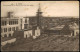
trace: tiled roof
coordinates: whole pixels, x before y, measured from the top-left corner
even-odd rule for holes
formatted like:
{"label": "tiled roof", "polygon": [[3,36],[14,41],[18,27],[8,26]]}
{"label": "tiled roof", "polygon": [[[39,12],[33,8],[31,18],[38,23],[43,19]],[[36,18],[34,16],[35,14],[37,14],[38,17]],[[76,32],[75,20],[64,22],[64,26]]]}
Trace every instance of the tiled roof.
{"label": "tiled roof", "polygon": [[71,30],[79,29],[79,26],[75,23],[71,25],[69,25]]}
{"label": "tiled roof", "polygon": [[[65,28],[65,25],[63,25],[59,26],[61,25],[55,27],[53,28],[48,29],[51,30],[62,30],[64,27],[64,29],[68,27],[66,26]],[[79,27],[75,22],[73,25],[69,25],[69,29],[72,30],[80,29],[79,28]]]}
{"label": "tiled roof", "polygon": [[50,30],[60,30],[66,25],[63,25],[59,26],[61,25],[54,27],[55,28],[50,28]]}

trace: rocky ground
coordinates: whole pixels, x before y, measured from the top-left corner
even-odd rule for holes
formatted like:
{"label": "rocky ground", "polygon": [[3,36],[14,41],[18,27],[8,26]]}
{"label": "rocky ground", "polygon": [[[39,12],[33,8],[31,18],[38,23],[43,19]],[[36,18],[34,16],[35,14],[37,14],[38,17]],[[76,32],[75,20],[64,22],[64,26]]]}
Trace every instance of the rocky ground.
{"label": "rocky ground", "polygon": [[25,39],[25,42],[19,45],[19,44],[12,46],[9,48],[4,50],[9,51],[79,51],[79,36],[73,37],[68,37],[57,35],[49,35],[51,36],[46,36],[42,38],[42,37],[39,38],[28,43],[27,43]]}

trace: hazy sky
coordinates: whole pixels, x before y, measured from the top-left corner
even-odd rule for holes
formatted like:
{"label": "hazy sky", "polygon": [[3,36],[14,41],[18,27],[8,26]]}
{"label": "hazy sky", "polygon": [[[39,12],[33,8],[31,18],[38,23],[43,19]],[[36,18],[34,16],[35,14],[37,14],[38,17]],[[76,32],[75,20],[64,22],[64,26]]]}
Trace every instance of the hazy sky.
{"label": "hazy sky", "polygon": [[[13,2],[9,1],[5,2],[7,1],[3,2],[5,1],[1,2],[1,17],[3,17],[7,16],[7,12],[10,11],[14,11],[16,17],[17,16],[21,16],[19,17],[24,16],[35,16],[39,6],[38,4],[40,3],[41,5],[41,11],[43,12],[43,16],[79,16],[79,2],[77,1],[34,1],[36,2],[32,1],[22,1],[24,2],[16,1],[14,2],[12,1]],[[21,3],[22,3],[22,4],[21,5]]]}

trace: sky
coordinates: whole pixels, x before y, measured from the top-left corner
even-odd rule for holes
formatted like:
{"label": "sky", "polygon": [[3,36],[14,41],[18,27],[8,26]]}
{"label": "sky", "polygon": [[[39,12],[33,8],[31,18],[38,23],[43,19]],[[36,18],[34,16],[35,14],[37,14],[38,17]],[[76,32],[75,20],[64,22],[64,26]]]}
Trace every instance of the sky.
{"label": "sky", "polygon": [[7,1],[2,1],[1,4],[1,17],[6,17],[7,16],[7,12],[12,11],[13,11],[15,16],[21,17],[30,16],[36,16],[36,13],[39,7],[39,3],[40,3],[41,11],[44,13],[41,15],[46,16],[52,17],[55,16],[75,16],[79,17],[79,2],[77,1],[34,1],[36,2],[32,1],[9,1],[5,2]]}

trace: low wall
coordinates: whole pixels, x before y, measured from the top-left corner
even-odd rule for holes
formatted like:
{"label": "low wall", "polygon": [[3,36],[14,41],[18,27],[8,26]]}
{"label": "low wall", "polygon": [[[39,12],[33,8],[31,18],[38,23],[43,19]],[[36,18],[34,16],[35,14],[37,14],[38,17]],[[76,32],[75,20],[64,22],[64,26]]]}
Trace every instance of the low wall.
{"label": "low wall", "polygon": [[15,42],[16,40],[16,38],[13,38],[13,39],[2,42],[1,41],[1,46],[5,46],[8,42],[10,44]]}

